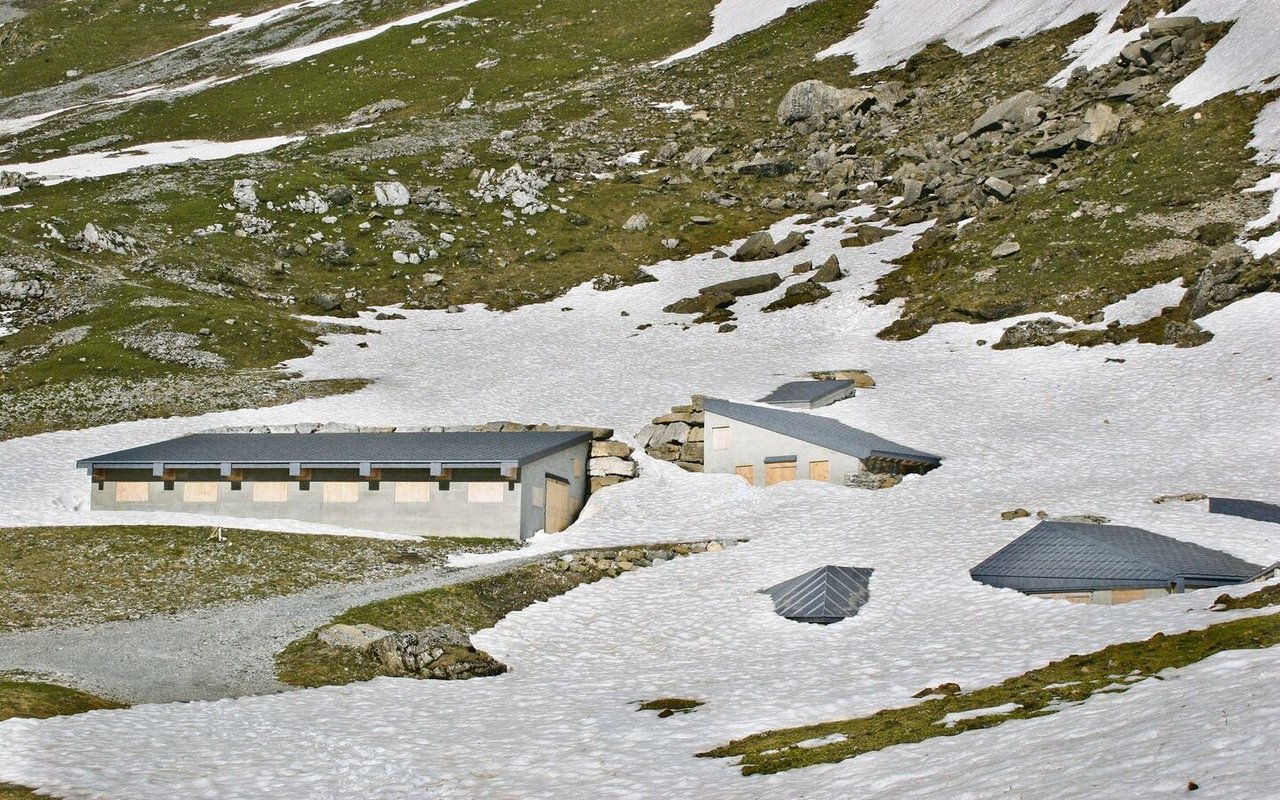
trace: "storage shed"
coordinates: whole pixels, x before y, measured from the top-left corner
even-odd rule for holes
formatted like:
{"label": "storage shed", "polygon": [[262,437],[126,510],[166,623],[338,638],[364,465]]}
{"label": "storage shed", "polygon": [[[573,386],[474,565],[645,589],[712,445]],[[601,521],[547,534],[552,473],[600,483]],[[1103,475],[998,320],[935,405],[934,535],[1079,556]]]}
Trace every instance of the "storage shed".
{"label": "storage shed", "polygon": [[1045,520],[970,570],[971,577],[978,582],[1042,597],[1065,599],[1073,603],[1111,605],[1203,588],[1243,583],[1259,577],[1264,568],[1219,551],[1133,527]]}
{"label": "storage shed", "polygon": [[308,521],[389,532],[444,536],[525,539],[540,530],[560,532],[575,520],[588,495],[587,463],[592,440],[589,432],[518,431],[510,432],[292,433],[217,433],[195,434],[80,460],[76,465],[90,472],[92,509],[164,511]]}
{"label": "storage shed", "polygon": [[771,596],[776,614],[796,621],[826,625],[854,616],[869,599],[869,584],[873,569],[866,568],[826,565],[787,580],[761,591]]}
{"label": "storage shed", "polygon": [[927,472],[942,463],[939,457],[851,427],[831,418],[783,409],[707,398],[702,402],[705,416],[704,471],[737,474],[752,485],[769,485],[803,478],[848,485],[867,473],[895,475]]}
{"label": "storage shed", "polygon": [[759,401],[766,404],[788,408],[812,409],[826,406],[853,396],[856,390],[854,380],[803,380],[784,383]]}

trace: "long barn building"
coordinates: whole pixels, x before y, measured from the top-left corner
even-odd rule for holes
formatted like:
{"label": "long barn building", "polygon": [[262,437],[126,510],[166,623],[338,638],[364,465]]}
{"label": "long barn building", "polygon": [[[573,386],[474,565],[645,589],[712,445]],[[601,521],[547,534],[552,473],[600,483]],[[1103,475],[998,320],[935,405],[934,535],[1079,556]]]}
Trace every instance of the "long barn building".
{"label": "long barn building", "polygon": [[440,536],[524,539],[541,530],[558,533],[573,522],[587,499],[590,432],[517,431],[507,432],[299,433],[223,433],[195,434],[80,460],[76,465],[88,471],[92,479],[91,504],[92,509],[169,511],[266,519],[282,518],[389,532]]}

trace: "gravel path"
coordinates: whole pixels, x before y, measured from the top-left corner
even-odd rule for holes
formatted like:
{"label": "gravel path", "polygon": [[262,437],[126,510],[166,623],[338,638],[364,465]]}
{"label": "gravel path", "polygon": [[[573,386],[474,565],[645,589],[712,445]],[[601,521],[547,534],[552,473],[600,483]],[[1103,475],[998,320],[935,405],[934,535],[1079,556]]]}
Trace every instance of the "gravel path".
{"label": "gravel path", "polygon": [[124,702],[137,703],[206,700],[283,691],[293,688],[274,679],[274,653],[348,608],[381,599],[492,576],[547,557],[543,555],[508,559],[461,569],[436,569],[379,581],[330,586],[281,597],[225,605],[178,614],[68,628],[50,628],[0,635],[0,670],[22,670],[49,676],[50,680]]}

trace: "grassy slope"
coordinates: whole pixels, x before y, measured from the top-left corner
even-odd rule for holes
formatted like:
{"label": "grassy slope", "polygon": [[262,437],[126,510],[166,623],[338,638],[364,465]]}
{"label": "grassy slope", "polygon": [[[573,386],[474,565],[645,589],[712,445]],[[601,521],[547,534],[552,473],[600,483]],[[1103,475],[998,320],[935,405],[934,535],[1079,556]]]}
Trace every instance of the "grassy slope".
{"label": "grassy slope", "polygon": [[[1216,624],[1205,629],[1172,635],[1158,633],[1146,641],[1113,645],[1088,654],[1072,656],[997,684],[968,692],[938,696],[910,706],[882,710],[872,716],[760,733],[701,754],[710,757],[738,757],[744,774],[772,773],[818,764],[836,762],[892,746],[997,726],[1008,720],[1043,716],[1084,701],[1095,693],[1123,692],[1136,681],[1156,677],[1163,670],[1188,666],[1222,651],[1271,647],[1280,643],[1280,616],[1275,614]],[[939,723],[948,714],[996,707],[1015,702],[1020,707],[1010,713],[984,716],[958,721],[950,728]],[[837,741],[817,746],[799,746],[803,743],[829,736],[839,736]]]}
{"label": "grassy slope", "polygon": [[40,719],[101,709],[123,708],[120,704],[76,690],[51,684],[33,681],[0,679],[0,721],[16,717]]}
{"label": "grassy slope", "polygon": [[208,541],[210,529],[169,526],[125,526],[117,527],[35,528],[0,529],[0,631],[56,624],[83,624],[144,614],[171,613],[217,603],[289,594],[320,585],[387,577],[440,566],[451,552],[500,550],[506,543],[483,540],[426,539],[420,542],[225,530],[226,543]]}
{"label": "grassy slope", "polygon": [[[605,572],[595,569],[579,572],[558,571],[541,562],[496,576],[389,599],[350,609],[334,619],[334,623],[375,625],[388,630],[415,631],[439,625],[446,625],[470,633],[492,626],[512,612],[566,592],[577,586],[604,578]],[[276,657],[277,675],[282,682],[301,687],[341,684],[370,679],[379,674],[379,666],[373,659],[355,651],[337,649],[321,643],[314,632],[285,647]]]}

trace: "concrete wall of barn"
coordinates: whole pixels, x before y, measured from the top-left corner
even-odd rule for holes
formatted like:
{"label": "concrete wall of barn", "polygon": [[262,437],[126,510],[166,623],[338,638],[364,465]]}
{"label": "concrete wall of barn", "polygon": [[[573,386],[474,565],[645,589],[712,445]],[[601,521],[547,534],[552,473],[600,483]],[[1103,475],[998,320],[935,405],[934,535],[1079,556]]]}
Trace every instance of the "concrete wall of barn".
{"label": "concrete wall of barn", "polygon": [[592,444],[588,442],[561,451],[521,467],[521,481],[522,487],[520,528],[524,539],[545,528],[545,487],[547,476],[551,475],[569,482],[569,493],[574,505],[571,518],[575,519],[587,500],[589,489],[588,464]]}
{"label": "concrete wall of barn", "polygon": [[[865,470],[861,459],[706,411],[704,438],[704,472],[734,474],[737,467],[750,464],[754,467],[754,485],[765,486],[765,458],[782,456],[796,456],[796,479],[808,479],[810,462],[829,461],[829,483],[843,484],[845,473],[859,473]],[[725,449],[717,449],[717,428],[729,428],[729,441]]]}

